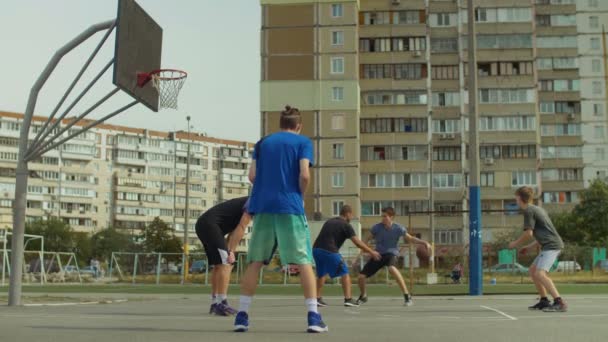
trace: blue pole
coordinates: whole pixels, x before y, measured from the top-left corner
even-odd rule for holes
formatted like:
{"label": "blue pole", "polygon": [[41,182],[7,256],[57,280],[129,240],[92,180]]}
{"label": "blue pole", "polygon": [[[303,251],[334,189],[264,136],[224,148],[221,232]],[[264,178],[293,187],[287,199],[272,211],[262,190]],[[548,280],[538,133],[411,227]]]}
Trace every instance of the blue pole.
{"label": "blue pole", "polygon": [[482,240],[481,217],[481,209],[480,186],[469,186],[469,207],[469,230],[470,234],[469,241],[469,295],[474,296],[478,296],[483,294],[482,252]]}

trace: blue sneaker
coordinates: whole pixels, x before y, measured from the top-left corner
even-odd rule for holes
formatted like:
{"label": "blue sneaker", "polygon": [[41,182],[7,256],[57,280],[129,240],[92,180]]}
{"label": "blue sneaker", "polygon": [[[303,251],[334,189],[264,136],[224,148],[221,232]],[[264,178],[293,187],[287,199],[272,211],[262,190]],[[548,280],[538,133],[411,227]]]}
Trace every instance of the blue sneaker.
{"label": "blue sneaker", "polygon": [[324,323],[320,314],[313,312],[308,312],[308,327],[307,332],[312,333],[318,333],[327,332],[328,328],[326,324]]}
{"label": "blue sneaker", "polygon": [[248,318],[248,314],[245,312],[238,312],[235,319],[234,328],[234,332],[244,332],[248,331],[249,323]]}

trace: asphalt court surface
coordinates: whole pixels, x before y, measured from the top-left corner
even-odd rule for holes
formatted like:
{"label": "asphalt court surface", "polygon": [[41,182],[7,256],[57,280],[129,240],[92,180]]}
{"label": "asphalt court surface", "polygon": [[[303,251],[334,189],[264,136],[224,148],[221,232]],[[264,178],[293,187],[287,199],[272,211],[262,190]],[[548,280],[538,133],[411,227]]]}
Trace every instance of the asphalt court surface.
{"label": "asphalt court surface", "polygon": [[325,298],[331,306],[319,309],[330,330],[325,334],[306,334],[306,316],[303,299],[292,296],[260,296],[255,298],[250,313],[250,331],[244,334],[231,333],[233,317],[208,316],[209,300],[208,296],[148,296],[115,301],[110,304],[97,304],[93,303],[73,305],[33,306],[14,308],[0,305],[0,341],[112,341],[143,341],[148,342],[181,340],[212,341],[308,341],[312,340],[335,341],[490,341],[605,341],[608,334],[608,295],[574,295],[565,298],[570,307],[567,313],[547,313],[527,310],[527,306],[536,302],[535,296],[435,297],[414,297],[415,306],[404,308],[401,297],[370,297],[368,303],[358,308],[346,308],[342,306],[342,299],[337,297]]}

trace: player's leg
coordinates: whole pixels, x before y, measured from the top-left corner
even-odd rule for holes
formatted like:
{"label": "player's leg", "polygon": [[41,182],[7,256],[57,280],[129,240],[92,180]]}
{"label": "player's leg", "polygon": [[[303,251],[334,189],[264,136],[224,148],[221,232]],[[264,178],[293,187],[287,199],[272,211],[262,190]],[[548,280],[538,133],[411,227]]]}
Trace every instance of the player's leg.
{"label": "player's leg", "polygon": [[323,307],[328,305],[322,299],[322,290],[327,278],[326,276],[320,276],[320,278],[317,274],[316,286],[318,307],[319,306]]}
{"label": "player's leg", "polygon": [[356,300],[355,301],[352,297],[352,283],[350,275],[347,273],[341,277],[341,282],[344,295],[344,306],[351,307],[355,307],[359,306],[359,305]]}
{"label": "player's leg", "polygon": [[366,290],[366,284],[367,278],[371,277],[378,272],[381,268],[385,266],[387,261],[383,255],[381,260],[370,259],[363,268],[360,272],[358,280],[358,283],[360,291],[360,295],[357,301],[358,304],[365,304],[368,300]]}
{"label": "player's leg", "polygon": [[543,309],[543,311],[558,312],[566,312],[568,307],[565,301],[563,301],[558,291],[548,273],[555,262],[560,252],[559,250],[550,250],[546,251],[542,251],[538,258],[536,265],[537,270],[535,276],[546,290],[550,293],[554,300],[553,304]]}
{"label": "player's leg", "polygon": [[537,276],[537,263],[539,259],[540,255],[534,260],[532,265],[530,266],[529,271],[530,276],[536,288],[540,298],[539,302],[533,305],[528,307],[531,310],[542,310],[547,307],[551,304],[547,296],[547,291],[541,282],[541,281]]}
{"label": "player's leg", "polygon": [[303,289],[308,315],[308,332],[322,332],[329,331],[318,312],[316,278],[312,267],[313,261],[313,255],[311,243],[310,232],[305,216],[301,215],[279,215],[275,215],[276,223],[276,233],[279,251],[283,264],[294,264],[298,265],[300,273],[300,281]]}
{"label": "player's leg", "polygon": [[392,255],[388,257],[386,262],[388,269],[388,271],[391,275],[396,281],[401,290],[404,297],[404,305],[409,306],[414,305],[410,294],[406,286],[404,278],[399,270],[396,266],[398,261],[397,256]]}
{"label": "player's leg", "polygon": [[[219,226],[205,221],[206,220],[199,219],[195,225],[196,233],[203,245],[208,261],[208,266],[212,265],[215,266],[222,265],[222,258],[220,252],[219,252],[221,248],[226,248],[222,232]],[[217,304],[221,301],[218,297],[219,286],[218,288],[219,279],[221,276],[219,271],[215,267],[211,274],[211,283],[212,287],[211,296],[212,301],[209,312],[211,314],[225,315],[224,311],[219,309]]]}
{"label": "player's leg", "polygon": [[317,302],[318,306],[323,307],[328,305],[322,298],[322,290],[324,285],[326,281],[326,278],[328,274],[327,267],[328,267],[326,258],[325,257],[325,251],[320,249],[315,248],[313,251],[313,257],[315,262],[316,268],[316,274],[317,278],[316,283],[317,298]]}
{"label": "player's leg", "polygon": [[270,215],[262,214],[257,214],[254,219],[247,260],[249,264],[247,267],[241,283],[241,294],[239,302],[239,308],[234,325],[234,331],[239,332],[244,332],[248,330],[249,324],[248,312],[256,289],[258,284],[258,278],[261,268],[271,259],[274,252],[276,241],[275,231],[273,227],[274,223]]}

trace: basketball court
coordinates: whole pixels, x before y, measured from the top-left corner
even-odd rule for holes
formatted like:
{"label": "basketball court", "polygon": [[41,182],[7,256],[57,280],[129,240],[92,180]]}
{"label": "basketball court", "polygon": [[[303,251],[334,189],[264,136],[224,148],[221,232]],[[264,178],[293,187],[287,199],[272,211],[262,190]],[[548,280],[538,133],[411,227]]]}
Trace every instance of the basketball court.
{"label": "basketball court", "polygon": [[[608,295],[580,295],[567,297],[571,309],[565,313],[530,312],[526,307],[534,302],[534,296],[438,297],[416,297],[414,307],[403,307],[401,298],[371,297],[367,304],[358,308],[344,308],[339,297],[326,297],[330,307],[320,309],[330,330],[328,334],[314,335],[305,333],[306,324],[303,301],[300,297],[288,296],[284,297],[262,296],[255,298],[250,315],[250,331],[242,335],[231,331],[233,317],[208,316],[209,299],[207,295],[117,295],[113,303],[58,306],[38,306],[15,308],[0,306],[0,340],[5,341],[144,341],[148,342],[186,340],[223,341],[307,341],[311,339],[330,341],[467,341],[471,342],[494,341],[604,341],[608,333]],[[129,299],[125,303],[119,299]]]}

